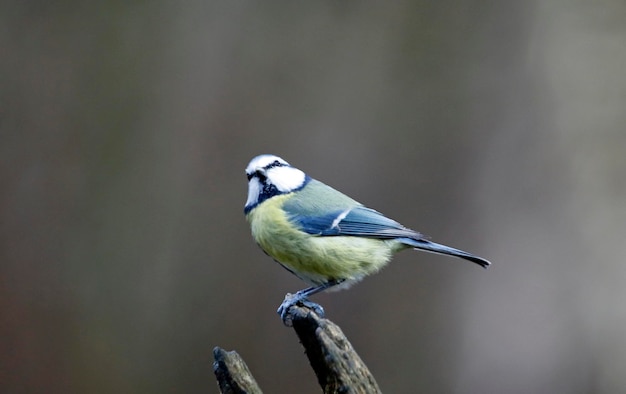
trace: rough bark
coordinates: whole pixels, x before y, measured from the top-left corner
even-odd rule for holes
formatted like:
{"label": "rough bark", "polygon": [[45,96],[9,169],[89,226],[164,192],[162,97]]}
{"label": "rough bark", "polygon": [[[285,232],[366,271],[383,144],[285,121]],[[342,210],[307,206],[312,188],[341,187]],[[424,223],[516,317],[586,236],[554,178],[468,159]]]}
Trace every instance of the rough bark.
{"label": "rough bark", "polygon": [[[318,316],[312,309],[304,306],[294,306],[288,311],[289,317],[293,324],[294,329],[306,351],[307,356],[324,394],[339,393],[345,394],[376,393],[381,392],[374,378],[339,327],[329,320]],[[216,347],[214,351],[215,362],[214,368],[220,389],[223,394],[256,393],[262,393],[241,357],[235,352],[228,352]]]}

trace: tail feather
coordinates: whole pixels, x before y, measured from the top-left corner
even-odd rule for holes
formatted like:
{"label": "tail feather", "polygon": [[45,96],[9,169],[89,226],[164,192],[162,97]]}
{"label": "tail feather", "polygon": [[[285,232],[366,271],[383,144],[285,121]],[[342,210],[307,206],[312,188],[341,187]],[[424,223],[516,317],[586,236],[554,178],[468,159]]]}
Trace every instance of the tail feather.
{"label": "tail feather", "polygon": [[488,260],[458,249],[457,249],[425,240],[418,240],[406,238],[400,239],[403,243],[416,249],[434,253],[458,257],[465,259],[486,268],[491,264]]}

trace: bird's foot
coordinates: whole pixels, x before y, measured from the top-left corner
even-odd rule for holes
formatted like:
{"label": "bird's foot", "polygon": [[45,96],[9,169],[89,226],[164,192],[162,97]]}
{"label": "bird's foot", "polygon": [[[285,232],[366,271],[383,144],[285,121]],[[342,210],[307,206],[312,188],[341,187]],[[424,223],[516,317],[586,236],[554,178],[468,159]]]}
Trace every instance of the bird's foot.
{"label": "bird's foot", "polygon": [[294,294],[287,293],[284,300],[279,307],[277,311],[283,322],[286,326],[291,327],[293,324],[292,320],[292,316],[288,313],[290,308],[295,305],[301,305],[309,308],[313,310],[319,317],[324,317],[324,311],[323,307],[318,304],[311,301],[306,298],[306,294],[302,294],[301,292],[298,292]]}

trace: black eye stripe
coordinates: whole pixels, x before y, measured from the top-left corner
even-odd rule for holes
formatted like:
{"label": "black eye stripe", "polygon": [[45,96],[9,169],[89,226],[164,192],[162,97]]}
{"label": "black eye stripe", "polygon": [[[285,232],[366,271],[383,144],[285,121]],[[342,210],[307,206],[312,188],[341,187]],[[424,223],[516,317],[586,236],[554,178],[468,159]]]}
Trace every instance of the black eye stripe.
{"label": "black eye stripe", "polygon": [[277,160],[275,160],[275,161],[265,166],[264,169],[267,170],[271,168],[278,167],[284,167],[288,165]]}
{"label": "black eye stripe", "polygon": [[[275,160],[275,161],[263,167],[264,170],[268,170],[275,167],[288,167],[289,165],[285,163]],[[250,174],[245,174],[247,175],[247,179],[250,180],[255,177],[258,177],[262,182],[265,177],[264,175],[257,171],[254,172]]]}
{"label": "black eye stripe", "polygon": [[251,174],[247,174],[247,175],[248,180],[251,180],[253,178],[257,178],[263,182],[267,178],[261,172],[257,171],[256,171]]}

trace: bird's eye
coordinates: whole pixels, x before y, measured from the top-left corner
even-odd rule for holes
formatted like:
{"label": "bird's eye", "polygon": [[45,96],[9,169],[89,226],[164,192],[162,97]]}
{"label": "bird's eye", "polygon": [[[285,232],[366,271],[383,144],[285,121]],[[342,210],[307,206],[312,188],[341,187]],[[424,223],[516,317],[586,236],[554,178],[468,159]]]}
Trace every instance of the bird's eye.
{"label": "bird's eye", "polygon": [[258,178],[260,181],[265,182],[263,181],[267,178],[266,177],[262,171],[256,171],[250,174],[247,174],[247,178],[249,182],[252,178]]}
{"label": "bird's eye", "polygon": [[267,179],[266,175],[262,172],[261,171],[257,171],[253,174],[263,183],[265,183]]}

